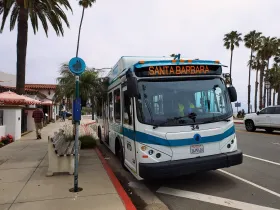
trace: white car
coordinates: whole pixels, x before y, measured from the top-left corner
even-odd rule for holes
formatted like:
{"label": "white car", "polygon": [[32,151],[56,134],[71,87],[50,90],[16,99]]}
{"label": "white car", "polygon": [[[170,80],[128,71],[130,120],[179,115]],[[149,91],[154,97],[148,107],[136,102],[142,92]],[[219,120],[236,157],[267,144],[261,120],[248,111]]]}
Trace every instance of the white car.
{"label": "white car", "polygon": [[275,130],[280,130],[280,105],[276,105],[278,106],[271,106],[267,107],[256,113],[248,114],[247,113],[244,119],[244,122],[246,130],[252,132],[256,130],[257,128],[264,129],[268,132],[271,133]]}

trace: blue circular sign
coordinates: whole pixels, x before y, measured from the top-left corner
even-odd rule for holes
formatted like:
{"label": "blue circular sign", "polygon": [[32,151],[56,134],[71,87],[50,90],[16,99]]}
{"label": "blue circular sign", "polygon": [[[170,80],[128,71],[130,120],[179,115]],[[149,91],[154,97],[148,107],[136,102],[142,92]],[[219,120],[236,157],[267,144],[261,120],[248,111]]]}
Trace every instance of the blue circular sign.
{"label": "blue circular sign", "polygon": [[72,58],[69,62],[69,68],[72,73],[76,75],[80,75],[81,74],[85,71],[86,65],[83,59],[82,59],[78,57],[76,57]]}
{"label": "blue circular sign", "polygon": [[194,138],[195,141],[200,141],[201,139],[201,138],[200,134],[195,134],[193,138]]}

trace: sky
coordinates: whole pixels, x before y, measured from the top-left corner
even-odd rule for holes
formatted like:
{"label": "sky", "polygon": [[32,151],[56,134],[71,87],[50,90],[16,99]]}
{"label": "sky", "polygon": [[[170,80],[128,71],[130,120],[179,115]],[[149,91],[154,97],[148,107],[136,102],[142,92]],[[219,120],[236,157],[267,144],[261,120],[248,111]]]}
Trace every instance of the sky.
{"label": "sky", "polygon": [[[225,0],[143,0],[139,1],[133,0],[97,0],[93,7],[86,10],[82,29],[79,56],[84,59],[88,67],[103,68],[113,67],[121,56],[167,56],[173,53],[180,53],[184,58],[193,59],[219,60],[224,64],[229,66],[230,60],[230,52],[224,48],[223,43],[224,34],[236,30],[244,35],[252,30],[261,31],[263,35],[280,37],[279,14],[280,0]],[[70,1],[74,13],[67,12],[70,28],[65,27],[65,33],[63,37],[57,37],[54,31],[50,27],[48,39],[41,27],[35,36],[29,23],[26,75],[26,83],[54,84],[59,75],[58,71],[61,64],[70,60],[75,54],[78,30],[82,9],[75,0]],[[247,63],[251,51],[242,45],[234,50],[232,71],[233,83],[238,93],[238,100],[246,111],[247,97],[248,73]],[[16,74],[16,46],[17,30],[9,32],[9,20],[0,38],[0,71]],[[251,84],[254,86],[255,73],[252,72]],[[253,101],[254,87],[252,87],[252,94],[251,101]],[[223,72],[229,72],[229,68],[225,68]]]}

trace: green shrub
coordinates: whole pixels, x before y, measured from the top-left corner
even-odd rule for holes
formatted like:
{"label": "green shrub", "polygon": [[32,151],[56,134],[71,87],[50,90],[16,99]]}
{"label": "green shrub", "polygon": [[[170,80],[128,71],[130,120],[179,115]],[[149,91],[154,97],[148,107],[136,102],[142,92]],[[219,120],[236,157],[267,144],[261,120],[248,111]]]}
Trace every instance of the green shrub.
{"label": "green shrub", "polygon": [[82,107],[81,113],[83,114],[81,115],[91,115],[92,111],[92,108],[88,107]]}
{"label": "green shrub", "polygon": [[95,148],[97,144],[97,141],[93,136],[89,135],[82,135],[84,136],[80,136],[79,139],[81,142],[81,149],[88,149]]}

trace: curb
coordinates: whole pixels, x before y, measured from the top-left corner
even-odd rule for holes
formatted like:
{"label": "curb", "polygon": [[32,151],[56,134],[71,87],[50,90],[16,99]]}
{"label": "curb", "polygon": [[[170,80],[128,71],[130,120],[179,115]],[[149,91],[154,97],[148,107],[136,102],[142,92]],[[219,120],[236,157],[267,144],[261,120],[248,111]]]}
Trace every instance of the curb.
{"label": "curb", "polygon": [[234,124],[245,124],[242,122],[234,122]]}
{"label": "curb", "polygon": [[126,209],[127,210],[136,210],[136,208],[127,194],[124,189],[115,175],[107,162],[104,158],[102,154],[98,148],[95,148],[96,153],[98,154],[99,158],[101,161],[105,169],[113,184],[124,205]]}

